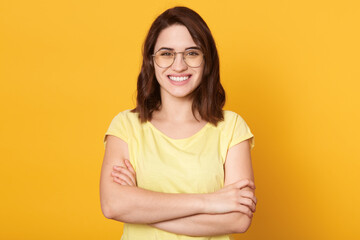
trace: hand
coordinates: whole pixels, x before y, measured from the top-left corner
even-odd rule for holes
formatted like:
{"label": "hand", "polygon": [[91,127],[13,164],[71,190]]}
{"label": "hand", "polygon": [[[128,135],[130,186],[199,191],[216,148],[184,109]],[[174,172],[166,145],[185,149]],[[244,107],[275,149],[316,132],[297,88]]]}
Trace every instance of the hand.
{"label": "hand", "polygon": [[113,181],[122,185],[133,186],[137,186],[136,178],[136,174],[129,160],[125,159],[125,167],[121,166],[118,166],[114,165],[113,167],[113,171],[111,174],[112,178],[113,176]]}
{"label": "hand", "polygon": [[257,200],[253,192],[254,191],[243,189],[248,187],[255,190],[254,182],[248,179],[244,179],[239,181],[232,184],[228,185],[221,189],[213,193],[211,193],[209,197],[206,197],[207,202],[206,209],[209,213],[225,213],[237,211],[245,214],[252,218],[254,211],[255,213]]}

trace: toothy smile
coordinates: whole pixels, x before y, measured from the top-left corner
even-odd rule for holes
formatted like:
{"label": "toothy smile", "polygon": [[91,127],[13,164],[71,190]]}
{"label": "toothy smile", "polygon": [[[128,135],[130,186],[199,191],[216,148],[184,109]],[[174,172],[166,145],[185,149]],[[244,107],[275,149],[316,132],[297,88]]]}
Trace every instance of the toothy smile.
{"label": "toothy smile", "polygon": [[178,77],[180,76],[174,76],[170,75],[168,76],[172,81],[176,81],[179,82],[184,81],[188,79],[190,79],[188,78],[192,76],[191,75],[183,76]]}

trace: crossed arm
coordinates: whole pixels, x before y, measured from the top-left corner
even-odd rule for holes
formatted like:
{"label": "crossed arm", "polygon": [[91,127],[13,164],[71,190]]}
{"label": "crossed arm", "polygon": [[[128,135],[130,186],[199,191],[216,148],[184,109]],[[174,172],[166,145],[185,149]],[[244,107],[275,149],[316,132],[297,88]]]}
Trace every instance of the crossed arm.
{"label": "crossed arm", "polygon": [[248,141],[244,141],[229,149],[225,164],[225,181],[224,188],[216,192],[207,194],[169,194],[150,191],[136,187],[135,173],[130,163],[124,159],[129,159],[126,143],[120,139],[111,135],[107,137],[107,141],[100,182],[100,194],[102,211],[106,217],[123,222],[148,224],[160,229],[178,234],[193,236],[209,236],[245,232],[250,225],[257,200],[254,193],[253,173],[251,163],[250,149]]}

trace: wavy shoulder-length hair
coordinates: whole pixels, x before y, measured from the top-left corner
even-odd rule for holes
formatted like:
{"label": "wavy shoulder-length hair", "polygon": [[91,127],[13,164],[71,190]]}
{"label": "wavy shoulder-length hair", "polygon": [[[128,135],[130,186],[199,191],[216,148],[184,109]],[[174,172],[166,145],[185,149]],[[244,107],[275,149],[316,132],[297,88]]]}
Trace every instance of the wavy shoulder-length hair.
{"label": "wavy shoulder-length hair", "polygon": [[139,117],[142,123],[152,119],[152,113],[160,108],[161,104],[160,86],[156,78],[153,59],[154,49],[157,39],[161,31],[166,28],[173,25],[178,24],[185,26],[188,30],[195,42],[204,54],[205,64],[201,81],[198,87],[190,94],[193,99],[192,111],[195,118],[195,111],[197,109],[202,119],[215,125],[224,118],[222,109],[225,103],[225,92],[223,87],[220,82],[219,67],[219,59],[216,45],[209,28],[201,16],[194,11],[186,7],[175,7],[167,10],[157,17],[151,26],[144,43],[143,48],[143,60],[140,75],[139,73],[137,84],[137,103],[136,107],[130,111],[139,113]]}

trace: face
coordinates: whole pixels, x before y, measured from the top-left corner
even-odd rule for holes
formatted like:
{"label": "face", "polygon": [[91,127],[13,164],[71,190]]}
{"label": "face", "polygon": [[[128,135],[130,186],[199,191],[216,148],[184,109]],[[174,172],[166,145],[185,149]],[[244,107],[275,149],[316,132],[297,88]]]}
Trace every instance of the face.
{"label": "face", "polygon": [[[199,85],[201,81],[204,65],[204,60],[199,67],[190,67],[183,61],[183,54],[177,54],[172,65],[166,68],[160,68],[154,61],[155,75],[160,85],[160,90],[162,98],[166,95],[171,97],[184,98],[189,96]],[[154,53],[163,48],[172,49],[176,52],[183,52],[188,49],[198,47],[193,40],[187,28],[182,25],[173,25],[166,28],[160,32],[154,48]]]}

